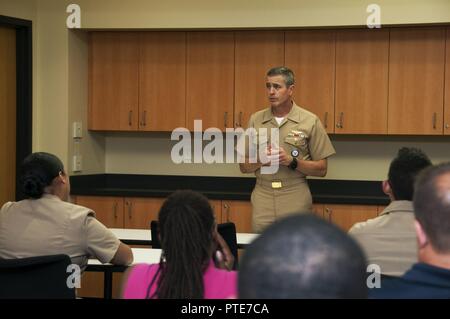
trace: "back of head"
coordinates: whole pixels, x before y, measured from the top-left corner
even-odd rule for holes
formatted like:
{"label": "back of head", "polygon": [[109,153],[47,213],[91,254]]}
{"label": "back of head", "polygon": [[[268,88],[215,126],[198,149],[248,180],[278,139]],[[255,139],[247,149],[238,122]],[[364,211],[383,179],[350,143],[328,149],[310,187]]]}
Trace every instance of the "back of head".
{"label": "back of head", "polygon": [[19,185],[23,194],[27,197],[37,199],[41,197],[44,192],[44,189],[52,183],[53,179],[61,173],[64,173],[64,168],[62,163],[59,158],[52,154],[43,152],[36,152],[26,157],[21,166],[20,171]]}
{"label": "back of head", "polygon": [[277,76],[279,75],[283,76],[284,79],[287,87],[288,87],[294,84],[295,80],[293,71],[288,68],[283,66],[278,66],[280,67],[275,67],[270,69],[267,73],[266,75],[269,77]]}
{"label": "back of head", "polygon": [[239,298],[263,299],[268,298],[280,299],[303,298],[366,298],[367,296],[365,256],[359,246],[344,232],[333,225],[312,215],[294,215],[277,222],[264,231],[247,249],[240,264],[239,275]]}
{"label": "back of head", "polygon": [[162,206],[159,213],[159,227],[163,256],[166,261],[162,264],[160,278],[156,293],[159,298],[202,298],[204,290],[203,283],[203,273],[207,266],[212,255],[213,232],[215,224],[213,211],[207,198],[199,193],[188,190],[174,192],[168,197]]}
{"label": "back of head", "polygon": [[403,147],[399,150],[397,155],[393,160],[390,165],[388,176],[389,183],[395,200],[407,200],[412,201],[414,190],[414,182],[418,173],[427,167],[433,165],[427,155],[419,149]]}
{"label": "back of head", "polygon": [[419,176],[415,184],[414,203],[414,211],[416,219],[420,223],[432,246],[437,252],[446,254],[450,252],[450,163],[446,163],[431,167],[423,171]]}

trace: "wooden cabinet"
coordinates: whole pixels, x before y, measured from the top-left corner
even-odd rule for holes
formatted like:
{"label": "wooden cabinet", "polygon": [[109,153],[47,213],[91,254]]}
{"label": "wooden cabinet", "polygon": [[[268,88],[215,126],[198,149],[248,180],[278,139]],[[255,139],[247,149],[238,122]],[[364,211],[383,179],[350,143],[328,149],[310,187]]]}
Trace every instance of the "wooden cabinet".
{"label": "wooden cabinet", "polygon": [[387,206],[388,205],[380,205],[379,207],[378,205],[377,212],[377,216],[380,216],[383,211]]}
{"label": "wooden cabinet", "polygon": [[150,222],[153,220],[158,220],[158,214],[165,198],[124,198],[124,224],[123,228],[140,229],[150,229]]}
{"label": "wooden cabinet", "polygon": [[376,205],[372,206],[368,205],[352,205],[324,204],[324,218],[329,221],[335,224],[345,231],[348,231],[355,223],[367,220],[368,219],[377,217],[378,212],[378,208]]}
{"label": "wooden cabinet", "polygon": [[343,30],[337,31],[336,40],[336,73],[335,130],[336,134],[387,134],[387,126],[388,76],[389,30]]}
{"label": "wooden cabinet", "polygon": [[284,31],[239,31],[235,33],[235,72],[234,95],[234,123],[235,127],[242,127],[246,128],[250,117],[254,112],[261,110],[269,106],[265,82],[266,75],[267,71],[273,67],[284,65]]}
{"label": "wooden cabinet", "polygon": [[446,34],[446,50],[445,73],[445,82],[444,103],[444,134],[446,135],[450,135],[450,27],[447,27]]}
{"label": "wooden cabinet", "polygon": [[89,65],[89,119],[88,128],[92,130],[105,130],[126,131],[138,129],[138,116],[139,108],[138,104],[139,62],[139,56],[138,33],[132,32],[92,32],[90,40]]}
{"label": "wooden cabinet", "polygon": [[91,37],[89,66],[90,70],[89,81],[89,129],[94,130],[135,131],[170,131],[179,126],[185,127],[185,68],[186,44],[184,32],[92,32]]}
{"label": "wooden cabinet", "polygon": [[140,37],[139,94],[139,101],[140,121],[139,130],[144,131],[171,131],[175,128],[180,127],[185,127],[186,123],[186,32],[141,32]]}
{"label": "wooden cabinet", "polygon": [[[166,198],[144,198],[132,197],[128,198],[118,197],[86,196],[77,196],[75,202],[80,205],[88,207],[92,209],[96,212],[97,219],[110,228],[124,228],[149,229],[151,220],[157,220],[159,211],[165,199]],[[347,231],[354,223],[363,221],[378,216],[386,206],[382,205],[378,206],[374,205],[355,205],[323,204],[315,203],[313,206],[313,213],[318,216],[336,224]],[[217,223],[234,222],[238,233],[252,233],[252,206],[250,201],[240,200],[209,200],[213,209]]]}
{"label": "wooden cabinet", "polygon": [[112,197],[90,196],[77,196],[75,200],[76,204],[92,209],[95,213],[98,220],[103,223],[106,227],[111,228],[123,228],[124,222],[124,216],[123,212],[124,206],[124,202],[123,198],[119,197]]}
{"label": "wooden cabinet", "polygon": [[389,134],[418,134],[439,135],[443,133],[443,110],[445,55],[445,28],[392,28],[391,33],[389,59],[389,101],[388,130]]}
{"label": "wooden cabinet", "polygon": [[312,209],[313,214],[317,216],[317,217],[324,218],[324,204],[313,204],[313,211]]}
{"label": "wooden cabinet", "polygon": [[233,119],[234,97],[234,32],[212,32],[187,32],[187,75],[186,79],[187,91],[187,103],[186,116],[187,126],[192,132],[194,129],[194,120],[202,120],[202,126],[203,130],[213,127],[223,130],[234,127]]}
{"label": "wooden cabinet", "polygon": [[286,31],[285,38],[285,65],[291,68],[296,76],[296,87],[294,93],[294,99],[298,105],[312,112],[318,116],[328,133],[334,133],[334,124],[335,62],[335,30],[299,30],[297,31]]}
{"label": "wooden cabinet", "polygon": [[[95,211],[97,219],[109,228],[150,229],[150,222],[153,220],[158,220],[158,213],[166,198],[149,198],[129,197],[125,198],[121,197],[91,196],[75,196],[74,203],[90,208]],[[210,200],[216,219],[219,223],[222,221],[222,200]]]}
{"label": "wooden cabinet", "polygon": [[256,31],[144,32],[91,32],[89,51],[89,129],[107,131],[171,131],[177,127],[186,127],[193,131],[195,119],[202,120],[202,130],[212,127],[221,129],[246,126],[251,114],[268,106],[264,78],[268,69],[278,65],[286,65],[294,70],[296,78],[295,102],[313,112],[320,118],[328,133],[345,134],[390,134],[433,135],[450,134],[450,27],[401,27],[376,30],[361,29],[313,30],[260,30]]}
{"label": "wooden cabinet", "polygon": [[237,233],[252,233],[252,206],[250,201],[228,200],[222,200],[222,222],[231,222],[235,223]]}
{"label": "wooden cabinet", "polygon": [[222,204],[221,200],[209,200],[210,203],[214,212],[216,223],[220,223],[222,220]]}

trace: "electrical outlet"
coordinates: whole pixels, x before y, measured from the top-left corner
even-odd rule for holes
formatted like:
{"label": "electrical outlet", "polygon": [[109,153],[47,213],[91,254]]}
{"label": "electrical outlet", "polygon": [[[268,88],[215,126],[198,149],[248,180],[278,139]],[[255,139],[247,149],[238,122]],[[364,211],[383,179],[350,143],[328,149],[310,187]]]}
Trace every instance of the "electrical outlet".
{"label": "electrical outlet", "polygon": [[73,122],[73,138],[82,138],[82,122]]}
{"label": "electrical outlet", "polygon": [[77,172],[82,171],[82,156],[80,155],[74,155],[73,158],[73,166],[72,168],[73,172]]}

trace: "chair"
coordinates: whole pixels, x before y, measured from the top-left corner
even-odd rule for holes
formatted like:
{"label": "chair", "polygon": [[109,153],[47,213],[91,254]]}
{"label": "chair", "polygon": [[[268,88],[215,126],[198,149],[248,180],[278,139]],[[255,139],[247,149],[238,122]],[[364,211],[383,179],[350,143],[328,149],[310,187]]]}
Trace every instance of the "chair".
{"label": "chair", "polygon": [[53,255],[14,259],[0,259],[0,299],[75,299],[75,288],[69,288],[67,284],[68,275],[72,274],[67,272],[67,267],[72,263],[70,257],[66,255],[61,254],[59,255]]}
{"label": "chair", "polygon": [[[235,262],[233,266],[233,270],[236,270],[238,266],[238,247],[237,242],[236,229],[235,224],[231,222],[219,224],[217,226],[218,232],[223,238],[227,244],[229,248],[235,259]],[[158,221],[151,221],[150,228],[151,228],[152,244],[152,248],[161,248],[161,244],[159,238]]]}

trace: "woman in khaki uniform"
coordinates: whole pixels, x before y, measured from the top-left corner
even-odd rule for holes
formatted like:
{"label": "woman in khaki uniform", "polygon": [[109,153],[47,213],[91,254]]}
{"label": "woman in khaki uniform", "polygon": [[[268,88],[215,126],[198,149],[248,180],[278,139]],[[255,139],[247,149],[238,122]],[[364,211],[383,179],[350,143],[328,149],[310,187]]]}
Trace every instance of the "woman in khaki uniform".
{"label": "woman in khaki uniform", "polygon": [[28,198],[17,202],[9,202],[4,204],[0,211],[0,258],[9,259],[58,254],[65,254],[69,256],[74,264],[78,264],[83,272],[90,256],[94,257],[103,263],[109,262],[113,264],[123,265],[130,264],[133,260],[131,248],[121,242],[114,234],[96,219],[93,211],[85,207],[69,203],[70,181],[59,158],[50,153],[38,152],[30,155],[24,160],[21,166],[21,175],[19,181],[23,194]]}
{"label": "woman in khaki uniform", "polygon": [[[255,143],[257,149],[264,147],[269,161],[263,165],[260,160],[256,163],[246,162],[240,164],[241,173],[255,173],[257,179],[251,198],[253,209],[253,228],[254,232],[260,232],[278,218],[295,213],[308,212],[312,211],[312,199],[305,176],[325,176],[327,171],[327,158],[336,153],[325,130],[316,115],[298,106],[293,102],[292,97],[294,86],[294,75],[290,69],[283,67],[279,67],[268,70],[266,84],[270,107],[255,113],[251,116],[248,127],[256,129],[257,137],[249,141]],[[271,140],[269,134],[264,134],[265,130],[278,129],[279,140]],[[260,169],[269,165],[279,165],[278,171],[269,174]]]}

